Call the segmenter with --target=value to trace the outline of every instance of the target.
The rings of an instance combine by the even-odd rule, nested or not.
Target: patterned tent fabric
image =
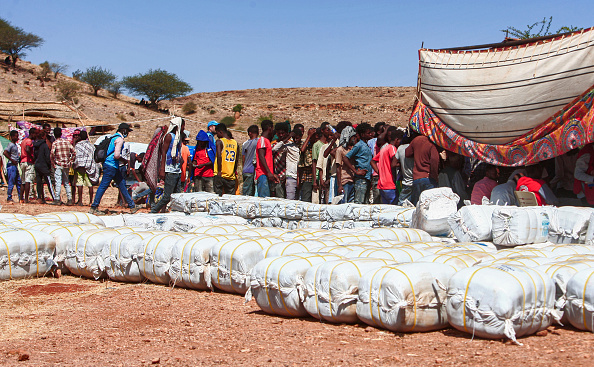
[[[569,104],[561,111],[544,123],[523,136],[509,143],[502,145],[479,143],[462,136],[448,126],[426,105],[418,101],[413,111],[410,121],[410,126],[416,131],[427,136],[436,144],[450,151],[467,156],[473,157],[488,163],[504,166],[519,166],[535,163],[555,157],[594,141],[594,84],[588,91]]]
[[[444,148],[499,165],[516,166],[552,158],[592,141],[592,103],[594,83],[594,27],[575,32],[514,46],[498,46],[483,50],[432,50],[420,49],[419,54],[419,83],[418,100],[410,120],[413,128]]]

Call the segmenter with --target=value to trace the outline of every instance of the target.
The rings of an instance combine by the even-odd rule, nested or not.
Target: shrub
[[[81,77],[83,73],[80,69],[78,69],[72,73],[72,78],[76,80],[80,80]]]
[[[237,112],[241,113],[242,109],[243,111],[243,106],[240,104],[238,104],[234,106],[232,110],[233,112]]]
[[[182,108],[182,112],[186,115],[196,113],[197,109],[197,106],[195,102],[191,101],[185,103]]]
[[[51,67],[48,61],[46,61],[38,65],[42,68],[40,72],[40,76],[44,79],[46,78],[51,71]]]
[[[119,120],[123,121],[127,121],[125,114],[121,113],[117,113],[116,115]]]
[[[258,117],[258,121],[261,122],[265,120],[269,120],[274,121],[274,118],[272,113],[268,115],[265,115]]]
[[[212,108],[209,112],[209,114],[214,115],[212,114],[216,114],[216,111],[213,109]]]
[[[60,81],[57,85],[57,96],[59,100],[69,100],[75,98],[78,94],[80,90],[80,86],[76,83],[67,81]]]
[[[118,81],[114,81],[114,82],[110,84],[107,88],[108,91],[113,97],[117,99],[119,95],[120,95],[123,88],[123,86],[122,82]]]
[[[232,126],[235,122],[236,121],[234,117],[230,116],[227,116],[220,120],[220,123],[225,125],[228,127]]]

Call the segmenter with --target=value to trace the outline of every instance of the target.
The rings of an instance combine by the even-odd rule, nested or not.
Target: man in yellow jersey
[[[214,189],[215,193],[221,196],[224,194],[235,194],[236,188],[236,176],[238,149],[238,143],[231,137],[231,133],[229,132],[224,124],[219,124],[215,126],[215,131],[218,138],[216,142],[216,157],[214,167],[215,176],[214,179]]]

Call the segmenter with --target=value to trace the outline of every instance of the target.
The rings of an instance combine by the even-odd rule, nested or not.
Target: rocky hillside
[[[396,125],[405,125],[410,114],[415,91],[415,87],[346,87],[342,88],[286,88],[228,91],[209,93],[199,93],[161,103],[161,108],[186,117],[188,129],[195,135],[199,129],[204,129],[207,120],[219,120],[227,116],[233,116],[232,107],[240,103],[244,108],[233,129],[244,131],[250,125],[258,122],[262,116],[272,116],[274,122],[288,120],[294,123],[302,123],[307,127],[319,125],[323,121],[337,122],[341,120],[348,120],[354,123],[384,121]],[[152,110],[138,104],[138,99],[123,95],[113,98],[107,91],[101,90],[98,97],[93,96],[90,86],[59,73],[55,79],[52,74],[43,81],[40,77],[41,67],[20,59],[16,71],[2,64],[0,68],[0,101],[57,101],[56,85],[63,80],[79,83],[81,91],[75,100],[75,106],[91,120],[115,125],[124,121],[131,123],[136,127],[132,137],[135,141],[148,142],[156,127],[164,123],[168,114]],[[196,112],[186,115],[182,113],[183,105],[191,101],[197,104]],[[8,122],[0,120],[0,130],[6,130]],[[236,134],[237,140],[244,140],[243,134]]]

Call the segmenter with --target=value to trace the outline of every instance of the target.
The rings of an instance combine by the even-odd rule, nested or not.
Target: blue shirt
[[[115,143],[118,138],[120,137],[124,138],[122,134],[118,132],[118,133],[106,138],[107,139],[111,139],[111,141],[108,147],[107,152],[107,156],[104,162],[104,165],[106,165],[116,169],[119,167],[119,161],[116,161],[114,154],[115,154]]]
[[[359,140],[359,142],[346,154],[347,158],[351,159],[354,157],[355,164],[354,165],[356,169],[361,169],[367,171],[364,177],[366,179],[371,180],[372,169],[371,162],[373,155],[371,150],[367,144],[363,140]],[[361,178],[362,176],[355,175],[355,177]]]
[[[243,143],[242,148],[242,152],[245,158],[245,163],[243,167],[243,173],[249,174],[253,174],[255,169],[253,163],[255,155],[256,147],[258,139],[256,138],[247,141]]]

